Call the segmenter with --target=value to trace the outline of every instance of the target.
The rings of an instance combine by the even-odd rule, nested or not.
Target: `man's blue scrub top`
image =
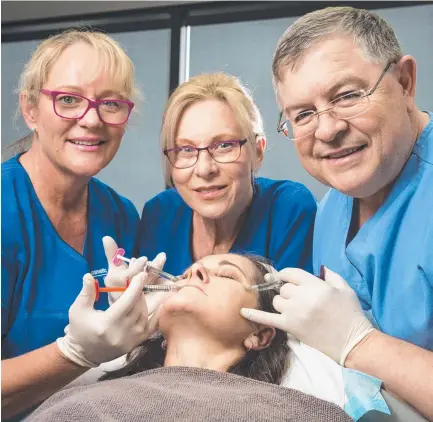
[[[82,288],[82,276],[90,271],[102,286],[107,269],[107,262],[102,243],[102,237],[108,235],[114,238],[118,244],[126,250],[126,255],[131,257],[138,228],[139,216],[132,203],[98,180],[93,178],[89,181],[88,226],[83,255],[81,255],[62,240],[57,233],[38,198],[29,177],[16,156],[3,164],[1,170],[1,214],[2,218],[1,257],[2,273],[1,284],[2,324],[2,359],[18,356],[51,343],[64,334],[64,329],[68,322],[68,310]],[[99,301],[95,303],[95,308],[104,309],[108,308],[107,295],[101,294]]]
[[[317,204],[310,191],[301,184],[289,181],[276,181],[264,178],[256,178],[256,190],[242,227],[230,251],[234,253],[247,252],[263,256],[271,260],[278,270],[288,267],[300,267],[312,272],[312,233]],[[145,204],[140,225],[139,244],[140,256],[146,256],[152,259],[158,252],[165,252],[168,258],[163,270],[178,276],[193,263],[191,244],[192,224],[193,211],[182,199],[175,189],[169,189],[159,194]]]
[[[427,349],[433,350],[433,114],[430,112],[430,122],[418,138],[411,155],[385,202],[379,209],[362,227],[346,248],[346,241],[352,214],[353,199],[333,189],[330,190],[320,204],[315,223],[313,260],[316,273],[322,264],[341,275],[356,292],[365,310],[371,310],[380,329],[391,336],[406,340]]]

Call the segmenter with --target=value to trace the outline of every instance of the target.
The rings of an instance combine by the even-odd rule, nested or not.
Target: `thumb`
[[[90,273],[86,273],[83,277],[83,286],[81,291],[75,300],[74,305],[82,308],[91,307],[93,308],[96,296],[95,285],[95,280]]]
[[[156,268],[160,270],[162,270],[163,267],[166,261],[166,254],[163,252],[159,253],[158,254],[151,263],[150,261],[149,264]]]
[[[281,314],[267,312],[255,309],[247,308],[241,308],[240,312],[243,317],[251,321],[262,325],[277,328],[286,331],[285,325],[283,320]]]
[[[118,249],[118,246],[113,238],[109,236],[104,236],[102,240],[105,254],[110,268],[111,267],[113,266],[113,258],[116,254]]]
[[[328,268],[324,266],[324,280],[330,285],[334,287],[339,289],[343,288],[350,287],[346,281],[339,275]]]

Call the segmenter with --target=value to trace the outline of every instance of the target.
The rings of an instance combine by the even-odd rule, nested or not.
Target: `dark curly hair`
[[[258,351],[253,350],[247,351],[245,355],[237,362],[230,367],[227,372],[237,374],[245,377],[275,384],[279,384],[288,366],[288,356],[289,348],[287,344],[287,334],[283,331],[276,328],[276,333],[274,338],[268,347]],[[148,370],[164,366],[166,351],[162,349],[162,344],[164,337],[158,332],[139,346],[128,355],[126,364],[120,369],[107,373],[100,378],[100,380],[106,380],[118,378],[131,375]],[[264,277],[269,271],[270,261],[262,257],[249,254],[242,254],[242,256],[250,260],[254,264],[258,271],[258,275],[255,280],[255,284],[261,284],[265,282]],[[268,312],[275,312],[272,305],[273,299],[276,294],[275,290],[258,291],[258,309]]]

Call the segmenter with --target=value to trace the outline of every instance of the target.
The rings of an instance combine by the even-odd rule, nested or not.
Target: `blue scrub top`
[[[68,310],[82,288],[82,276],[90,271],[102,286],[107,269],[107,262],[102,243],[102,237],[108,235],[114,238],[118,244],[126,250],[126,256],[132,256],[134,243],[138,231],[139,217],[134,205],[128,200],[118,195],[115,191],[93,177],[89,183],[88,206],[88,226],[83,255],[74,250],[60,238],[48,217],[37,196],[29,177],[16,156],[2,164],[1,195],[2,200],[1,209],[2,221],[1,254],[2,276],[1,282],[2,326],[2,359],[18,356],[51,343],[64,334],[64,329],[68,322]],[[99,301],[95,305],[96,310],[108,308],[107,295],[101,294]]]
[[[379,328],[391,336],[405,340],[427,349],[433,350],[433,114],[430,112],[430,122],[418,138],[409,159],[386,200],[376,213],[362,227],[346,248],[346,241],[352,214],[353,199],[333,189],[330,190],[320,204],[316,219],[314,237],[314,268],[317,272],[321,263],[342,276],[356,292],[365,310],[371,310]]]
[[[288,267],[299,267],[312,272],[312,234],[317,204],[310,191],[301,184],[289,181],[276,181],[265,178],[256,178],[256,190],[242,227],[230,251],[234,253],[247,252],[263,256],[271,260],[278,270]],[[140,255],[153,259],[157,253],[164,252],[168,255],[164,270],[177,276],[193,263],[191,241],[193,211],[183,200],[175,189],[169,189],[159,194],[145,204],[140,224],[139,245]]]

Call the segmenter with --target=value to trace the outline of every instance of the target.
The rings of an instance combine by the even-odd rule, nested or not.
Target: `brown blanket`
[[[347,422],[351,420],[342,409],[335,405],[297,391],[231,374],[196,368],[178,367],[166,367],[148,371],[128,377],[62,390],[47,400],[32,414],[25,420],[46,422],[79,421],[93,422],[120,421],[173,422],[177,421],[194,422],[253,422],[257,421],[276,422],[285,421],[308,422]]]

